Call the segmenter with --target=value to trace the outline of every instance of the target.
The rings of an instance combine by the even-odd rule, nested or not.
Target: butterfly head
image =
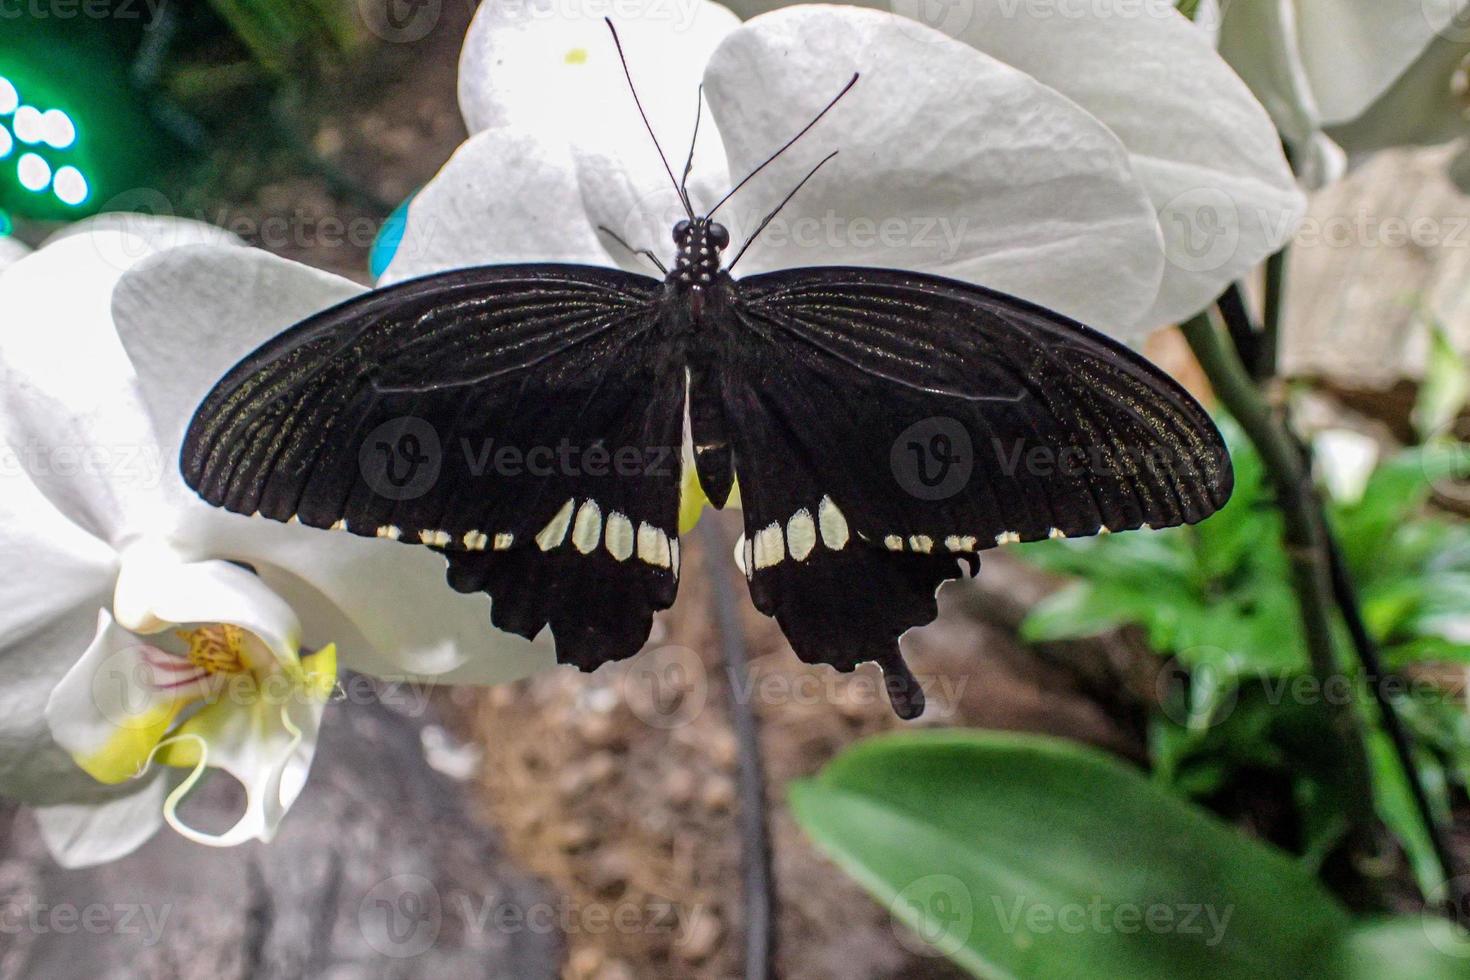
[[[730,235],[726,227],[707,218],[697,218],[693,220],[681,220],[673,227],[673,238],[678,250],[676,264],[671,277],[682,283],[697,286],[711,284],[721,269],[721,253],[730,245]]]

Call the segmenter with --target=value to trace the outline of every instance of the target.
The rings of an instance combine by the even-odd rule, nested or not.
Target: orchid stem
[[[1384,686],[1385,674],[1378,647],[1363,618],[1350,570],[1338,542],[1329,534],[1327,539],[1333,591],[1366,676],[1367,683],[1378,707],[1383,728],[1389,736],[1402,767],[1419,815],[1447,885],[1447,893],[1444,897],[1445,912],[1464,927],[1470,914],[1470,882],[1459,873],[1455,859],[1433,810],[1418,767],[1414,764],[1412,740]]]
[[[742,875],[745,905],[745,968],[742,975],[749,980],[766,980],[776,976],[776,897],[772,845],[765,786],[765,769],[760,742],[760,727],[750,698],[741,693],[754,689],[744,681],[750,669],[737,601],[727,574],[714,558],[727,550],[713,519],[703,520],[700,533],[710,564],[710,577],[714,600],[714,609],[730,684],[730,707],[738,751]]]
[[[1262,318],[1262,329],[1253,364],[1255,379],[1260,381],[1274,377],[1277,373],[1279,349],[1280,326],[1284,302],[1288,249],[1284,248],[1268,257],[1265,264]]]
[[[1292,438],[1270,407],[1235,350],[1228,344],[1206,314],[1200,314],[1181,325],[1181,330],[1222,403],[1239,424],[1256,449],[1274,489],[1283,520],[1283,536],[1311,668],[1320,683],[1327,684],[1339,673],[1332,640],[1331,609],[1334,601],[1326,545],[1327,530],[1306,462]],[[1346,751],[1350,769],[1343,776],[1354,804],[1348,815],[1351,849],[1360,854],[1372,853],[1374,819],[1366,747],[1357,721],[1346,705],[1329,705],[1329,722]]]

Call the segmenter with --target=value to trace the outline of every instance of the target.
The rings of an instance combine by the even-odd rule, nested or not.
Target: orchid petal
[[[75,522],[102,539],[117,542],[133,528],[150,525],[156,516],[156,488],[166,465],[136,394],[132,369],[111,326],[111,290],[124,269],[168,244],[206,236],[198,223],[150,219],[133,227],[105,227],[71,233],[8,268],[0,277],[0,308],[6,309],[5,328],[0,334],[0,376],[8,380],[0,389],[0,435],[20,451],[35,483]]]
[[[863,79],[794,150],[784,155],[735,198],[722,219],[748,230],[830,149],[850,147],[805,186],[741,264],[746,272],[794,266],[850,264],[926,270],[1004,290],[1115,332],[1135,331],[1157,294],[1164,260],[1155,210],[1132,171],[1125,148],[1099,121],[1050,88],[981,52],[897,15],[850,8],[796,6],[758,17],[730,36],[713,56],[706,75],[706,92],[726,145],[732,173],[746,173],[810,120],[856,71]]]
[[[493,264],[539,261],[610,265],[614,262],[587,215],[569,151],[563,145],[544,144],[531,135],[517,131],[495,130],[475,135],[462,145],[436,177],[412,200],[399,249],[379,282],[384,285],[452,269]]]
[[[1437,35],[1455,27],[1457,17],[1466,7],[1466,0],[1295,0],[1301,37],[1301,56],[1325,124],[1341,123],[1356,117],[1380,96],[1414,62]]]
[[[117,559],[111,548],[66,519],[15,462],[15,452],[0,441],[0,551],[12,558],[12,572],[0,577],[0,794],[40,805],[98,799],[101,790],[52,739],[44,714],[51,691],[89,647],[97,630],[97,611],[108,603]]]
[[[266,585],[258,576],[228,561],[212,560],[186,563],[164,548],[141,546],[124,553],[114,601],[114,612],[120,625],[141,634],[159,633],[183,624],[227,624],[240,627],[264,646],[263,652],[248,645],[246,652],[256,656],[246,665],[255,670],[266,670],[274,663],[287,670],[298,666],[302,627],[292,607]]]
[[[147,778],[134,790],[99,803],[73,803],[32,807],[41,837],[54,860],[62,867],[70,869],[90,867],[114,861],[130,854],[149,840],[163,824],[162,809],[168,785],[160,773]]]
[[[1351,154],[1365,153],[1389,147],[1412,145],[1434,145],[1464,136],[1469,130],[1464,113],[1464,93],[1452,83],[1470,55],[1470,44],[1462,39],[1436,38],[1421,56],[1386,92],[1364,112],[1350,122],[1329,129],[1329,135]]]
[[[427,549],[233,515],[196,501],[172,469],[166,478],[182,501],[172,538],[194,558],[219,557],[250,563],[270,587],[286,599],[304,622],[303,640],[312,647],[338,641],[350,666],[384,676],[430,677],[465,666],[481,683],[494,683],[521,677],[555,663],[549,643],[531,643],[491,628],[487,598],[457,594],[444,584],[444,560]],[[350,283],[255,250],[178,249],[150,260],[128,274],[116,289],[114,312],[118,330],[138,372],[154,426],[171,459],[176,459],[187,421],[219,377],[259,343],[317,311],[361,291]]]
[[[325,700],[301,691],[279,694],[264,686],[253,691],[236,690],[233,697],[209,703],[185,721],[159,750],[159,759],[166,764],[193,769],[165,801],[164,818],[178,833],[199,844],[226,847],[254,839],[269,842],[303,786],[314,754]],[[246,791],[246,809],[233,826],[215,835],[186,825],[176,809],[208,768],[222,769],[235,778]]]
[[[0,236],[0,270],[12,265],[31,251],[25,244],[14,238],[6,236]]]
[[[104,609],[98,615],[97,633],[92,644],[52,691],[44,713],[55,742],[71,754],[78,766],[99,782],[109,785],[122,783],[142,775],[157,745],[189,701],[199,695],[197,687],[174,688],[175,679],[188,686],[200,680],[200,673],[184,660],[175,665],[166,656],[117,624]]]
[[[1287,242],[1305,211],[1305,202],[1282,152],[1277,131],[1252,92],[1217,53],[1205,28],[1179,15],[1172,0],[1094,0],[1076,8],[1076,16],[1059,16],[1054,8],[998,0],[979,0],[964,7],[965,15],[942,19],[937,26],[973,47],[1029,75],[1075,102],[1113,132],[1127,149],[1133,171],[1158,213],[1168,260],[1157,300],[1140,321],[1144,331],[1189,317],[1210,304],[1228,284]],[[1208,9],[1201,14],[1218,24],[1218,17]]]
[[[639,115],[602,10],[566,6],[553,0],[528,0],[522,4],[482,4],[465,43],[460,75],[461,104],[471,133],[489,130],[529,134],[548,154],[563,146],[568,150],[580,196],[578,209],[594,226],[605,225],[637,247],[670,252],[669,229],[685,211]],[[619,5],[616,26],[641,103],[676,175],[684,162],[695,120],[699,83],[709,58],[722,40],[739,26],[739,20],[725,7],[703,0],[672,4],[656,0],[630,0]],[[689,186],[690,198],[708,208],[729,186],[718,130],[707,125],[700,127]],[[646,272],[649,266],[615,245],[598,262]],[[508,190],[482,179],[476,184],[480,198],[501,201]],[[525,235],[513,225],[492,225],[498,234]],[[556,260],[556,251],[539,256],[543,261]]]

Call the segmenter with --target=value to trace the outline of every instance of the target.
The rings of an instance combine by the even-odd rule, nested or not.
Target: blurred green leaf
[[[1340,965],[1350,933],[1350,918],[1303,869],[1283,854],[1245,837],[1102,753],[1044,737],[982,732],[908,733],[869,740],[847,751],[815,778],[793,785],[790,800],[799,823],[832,857],[912,928],[977,976],[1042,978],[1248,978],[1346,975]],[[1123,909],[1139,916],[1132,929],[1123,928]],[[1183,909],[1200,910],[1186,929]]]
[[[1425,373],[1413,412],[1413,423],[1421,438],[1429,439],[1448,430],[1470,398],[1470,370],[1442,327],[1437,324],[1430,330],[1431,338]]]
[[[1443,918],[1427,915],[1419,918],[1405,917],[1362,923],[1349,934],[1344,976],[1352,980],[1433,980],[1470,977],[1470,936]]]

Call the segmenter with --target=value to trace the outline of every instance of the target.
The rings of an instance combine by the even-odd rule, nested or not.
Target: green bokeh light
[[[0,72],[0,180],[13,181],[22,191],[49,199],[35,202],[31,209],[25,201],[16,202],[17,209],[45,214],[59,206],[65,209],[82,209],[90,199],[92,182],[88,177],[84,155],[77,152],[82,134],[76,120],[66,109],[48,105],[39,97],[33,98],[24,84]]]
[[[188,160],[190,152],[165,130],[155,115],[155,93],[138,88],[132,75],[132,61],[137,48],[136,32],[119,20],[69,20],[23,15],[0,24],[5,39],[0,44],[0,209],[22,219],[45,222],[77,220],[103,210],[129,207],[140,195],[157,197],[170,180],[170,170]]]

